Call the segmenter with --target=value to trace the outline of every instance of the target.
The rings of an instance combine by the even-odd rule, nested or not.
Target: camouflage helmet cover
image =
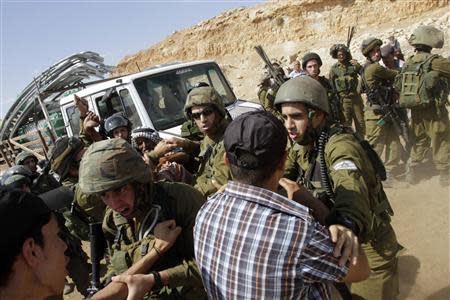
[[[364,40],[363,41],[361,45],[361,51],[364,56],[367,57],[371,51],[377,47],[379,47],[382,45],[382,41],[380,39],[371,37]]]
[[[119,188],[129,183],[136,182],[145,184],[152,182],[151,174],[151,168],[144,161],[141,156],[128,142],[121,138],[100,141],[95,143],[90,146],[83,157],[80,166],[79,184],[82,191],[87,194],[102,193],[111,190]]]
[[[188,93],[186,103],[184,107],[184,112],[186,119],[191,119],[191,111],[192,107],[196,106],[205,105],[212,105],[219,113],[223,118],[226,114],[225,108],[221,100],[220,96],[215,89],[209,86],[202,86],[193,89]]]
[[[432,26],[419,26],[414,30],[412,34],[408,40],[409,44],[413,46],[418,45],[424,45],[428,46],[432,48],[442,48],[444,44],[444,33],[440,30]]]
[[[302,68],[305,69],[306,67],[307,62],[311,60],[317,60],[319,67],[322,66],[322,61],[320,57],[317,53],[311,52],[309,52],[304,55],[302,59]]]
[[[335,59],[337,59],[337,53],[340,51],[342,51],[347,54],[345,55],[347,56],[346,59],[348,60],[352,59],[351,53],[349,48],[346,45],[342,44],[334,44],[330,49],[330,56]]]
[[[324,87],[316,80],[308,76],[299,76],[284,83],[279,89],[276,95],[274,103],[279,111],[281,104],[286,103],[301,103],[306,105],[312,108],[318,109],[328,114],[329,114],[330,110],[329,106],[328,101],[327,93]]]
[[[28,151],[21,151],[17,156],[15,160],[15,164],[18,165],[22,165],[27,158],[31,157],[35,159],[35,160],[37,164],[38,160],[36,156],[32,153]]]
[[[14,183],[22,181],[25,183],[31,184],[32,178],[33,175],[29,169],[22,165],[17,165],[8,169],[3,175],[1,179],[1,182],[3,186],[7,186]]]
[[[83,141],[76,137],[63,136],[57,139],[54,147],[50,156],[50,164],[51,168],[55,173],[59,175],[61,179],[64,179],[68,173],[71,165],[74,161],[76,156],[84,147]]]

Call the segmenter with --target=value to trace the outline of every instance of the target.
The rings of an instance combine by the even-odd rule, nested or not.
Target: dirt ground
[[[391,188],[385,189],[388,195],[395,212],[393,223],[399,241],[407,250],[399,257],[400,286],[400,299],[425,299],[429,300],[450,299],[450,282],[449,239],[450,235],[449,218],[450,187],[444,188],[440,187],[438,181],[438,175],[424,181],[417,185],[405,188]]]

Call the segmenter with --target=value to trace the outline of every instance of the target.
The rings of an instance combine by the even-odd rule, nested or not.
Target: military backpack
[[[415,62],[410,59],[405,64],[400,72],[396,77],[395,84],[400,94],[399,101],[400,106],[404,108],[412,108],[425,105],[435,101],[439,102],[447,100],[449,89],[449,83],[447,79],[439,74],[439,72],[431,69],[431,64],[433,59],[439,57],[439,56],[435,54],[434,55],[428,54],[426,59],[420,62]]]

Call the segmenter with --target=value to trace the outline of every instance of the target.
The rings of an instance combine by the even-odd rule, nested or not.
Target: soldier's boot
[[[443,170],[439,172],[439,180],[440,186],[445,187],[449,186],[450,182],[450,175],[449,170]]]

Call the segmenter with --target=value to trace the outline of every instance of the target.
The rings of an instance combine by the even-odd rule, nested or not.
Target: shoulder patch
[[[332,166],[332,169],[336,171],[341,170],[356,170],[358,169],[354,162],[350,160],[344,160],[336,163]]]

